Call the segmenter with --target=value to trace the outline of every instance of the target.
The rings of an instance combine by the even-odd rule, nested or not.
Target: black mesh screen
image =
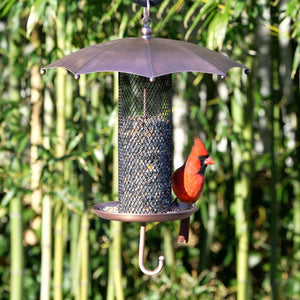
[[[119,199],[118,208],[120,213],[140,214],[159,213],[168,212],[171,202],[172,151],[172,107],[171,103],[172,91],[172,79],[171,75],[167,75],[156,78],[154,82],[150,82],[149,78],[142,77],[137,75],[123,73],[119,73],[119,128],[118,132],[119,182]]]

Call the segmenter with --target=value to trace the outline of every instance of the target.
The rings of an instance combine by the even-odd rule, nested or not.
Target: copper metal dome
[[[89,73],[109,71],[114,71],[134,74],[150,78],[154,78],[160,76],[172,73],[185,72],[198,72],[214,74],[225,76],[231,68],[238,67],[245,69],[246,74],[248,70],[245,66],[235,61],[224,55],[194,44],[177,40],[154,38],[126,38],[102,43],[84,48],[75,52],[52,63],[42,69],[43,70],[50,68],[59,67],[65,68],[76,76]]]

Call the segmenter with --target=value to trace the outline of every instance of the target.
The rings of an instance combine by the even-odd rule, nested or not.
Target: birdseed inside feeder
[[[119,103],[118,136],[119,188],[119,203],[118,208],[120,213],[140,214],[159,213],[169,212],[172,201],[171,194],[172,158],[172,84],[171,75],[167,75],[158,77],[152,82],[147,78],[136,75],[123,73],[119,73]]]
[[[148,270],[144,264],[145,223],[188,219],[196,210],[196,205],[180,210],[172,200],[171,184],[172,176],[172,73],[187,71],[192,71],[217,74],[224,78],[229,69],[236,67],[244,68],[247,75],[250,71],[244,66],[225,56],[200,46],[185,42],[166,39],[152,38],[150,26],[150,5],[160,4],[163,0],[131,0],[145,8],[141,38],[126,38],[87,47],[69,55],[41,69],[41,74],[45,74],[47,68],[62,67],[73,73],[77,80],[81,74],[108,71],[119,71],[118,138],[118,165],[119,181],[118,201],[97,204],[93,206],[93,211],[101,218],[126,222],[141,222],[140,233],[139,260],[140,269],[147,275],[156,275],[162,270],[164,257],[160,256],[158,267],[152,271]]]

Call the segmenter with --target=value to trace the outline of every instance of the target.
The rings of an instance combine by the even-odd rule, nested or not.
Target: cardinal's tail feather
[[[189,237],[190,218],[190,217],[181,220],[180,229],[177,242],[180,244],[184,244],[188,243]]]

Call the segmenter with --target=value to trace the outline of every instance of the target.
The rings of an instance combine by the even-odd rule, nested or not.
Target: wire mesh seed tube
[[[119,192],[118,209],[120,213],[139,214],[162,213],[167,212],[170,208],[171,200],[172,152],[172,76],[168,75],[157,77],[152,83],[148,78],[132,74],[123,73],[119,73],[119,122],[118,138],[119,184]]]

